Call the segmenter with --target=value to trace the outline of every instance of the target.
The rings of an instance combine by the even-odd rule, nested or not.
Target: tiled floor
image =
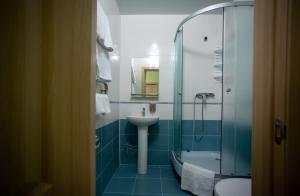
[[[188,196],[193,195],[180,189],[180,181],[175,174],[171,166],[149,166],[147,174],[143,175],[138,175],[136,170],[136,166],[131,166],[120,166],[115,173],[106,188],[102,196]]]

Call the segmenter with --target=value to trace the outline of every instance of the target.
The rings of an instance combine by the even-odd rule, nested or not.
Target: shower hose
[[[196,102],[197,98],[200,98],[196,95],[194,98],[193,109],[193,133],[195,141],[201,142],[200,141],[202,140],[203,136],[202,134],[201,137],[197,137],[197,135],[195,135],[195,124],[196,108],[195,110],[196,106]],[[200,96],[201,100],[202,100],[201,105],[201,114],[202,118],[200,119],[202,119],[201,126],[202,133],[204,133],[204,108],[205,98],[205,94],[204,96]]]

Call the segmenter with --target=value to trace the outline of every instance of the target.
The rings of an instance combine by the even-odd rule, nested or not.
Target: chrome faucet
[[[146,110],[144,106],[142,109],[142,116],[145,116],[146,114],[145,110]]]
[[[195,99],[198,98],[198,99],[202,99],[202,103],[204,103],[205,105],[207,98],[212,97],[216,96],[215,95],[214,93],[198,93],[195,95]]]
[[[149,103],[149,110],[152,115],[156,112],[156,104],[154,103]]]

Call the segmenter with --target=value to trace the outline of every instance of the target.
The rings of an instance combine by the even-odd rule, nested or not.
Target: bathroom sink
[[[148,126],[152,125],[158,122],[159,118],[158,116],[128,116],[127,118],[129,122],[137,126],[138,128],[138,164],[137,162],[138,168],[138,173],[141,174],[146,174],[147,172],[148,151]]]
[[[147,127],[152,125],[158,122],[159,118],[158,116],[128,116],[127,118],[129,122],[139,127]]]

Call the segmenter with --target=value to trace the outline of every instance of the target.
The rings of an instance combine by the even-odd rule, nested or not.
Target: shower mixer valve
[[[206,103],[206,99],[210,97],[214,97],[216,95],[213,93],[197,93],[195,96],[195,98],[202,99],[202,102],[205,103]]]
[[[206,98],[213,97],[216,95],[213,93],[197,93],[196,96],[198,98]]]

